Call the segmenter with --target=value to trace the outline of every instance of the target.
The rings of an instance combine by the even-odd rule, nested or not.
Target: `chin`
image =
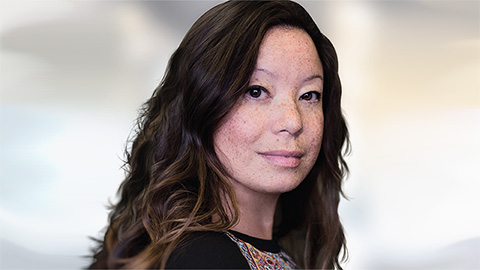
[[[285,193],[293,190],[299,186],[302,181],[287,181],[289,182],[275,183],[271,183],[273,184],[265,187],[264,186],[263,193],[280,194]]]

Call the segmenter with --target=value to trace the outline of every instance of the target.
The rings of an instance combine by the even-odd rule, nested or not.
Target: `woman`
[[[340,268],[341,250],[346,256],[345,239],[338,213],[342,179],[348,169],[341,152],[344,145],[348,150],[348,133],[340,106],[341,90],[335,50],[329,40],[322,34],[306,11],[297,3],[286,1],[241,1],[223,3],[208,11],[196,21],[172,56],[164,79],[145,106],[139,121],[138,131],[127,154],[127,176],[120,188],[120,201],[113,207],[105,236],[96,253],[91,268],[261,268],[271,266],[285,268]]]

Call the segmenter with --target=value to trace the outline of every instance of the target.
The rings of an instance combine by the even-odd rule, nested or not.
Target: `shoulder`
[[[195,232],[190,235],[185,242],[175,249],[167,263],[166,268],[171,269],[249,269],[248,263],[237,246],[225,233],[219,232]]]

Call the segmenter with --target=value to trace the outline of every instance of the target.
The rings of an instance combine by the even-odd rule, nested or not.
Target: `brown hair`
[[[127,149],[126,178],[119,188],[120,200],[112,208],[109,218],[110,222],[104,237],[97,248],[91,268],[164,268],[172,251],[183,243],[189,233],[195,231],[223,231],[232,227],[238,219],[238,211],[227,175],[214,150],[213,135],[220,122],[235,104],[245,93],[255,66],[260,45],[266,32],[274,26],[296,27],[305,30],[314,42],[324,69],[323,111],[325,120],[322,147],[316,163],[307,177],[295,190],[281,195],[278,203],[274,233],[291,255],[305,268],[341,268],[339,256],[342,249],[346,252],[344,235],[337,211],[342,190],[341,185],[348,168],[342,156],[342,149],[349,147],[348,132],[340,107],[341,90],[336,52],[332,44],[319,30],[311,17],[299,4],[288,1],[230,1],[218,5],[208,11],[195,22],[171,58],[164,78],[149,100],[145,103],[131,147]],[[232,202],[231,208],[222,207],[222,199],[226,195]]]

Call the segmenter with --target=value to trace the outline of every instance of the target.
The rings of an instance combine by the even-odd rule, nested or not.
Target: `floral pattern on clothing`
[[[260,250],[256,248],[252,245],[238,238],[230,232],[226,232],[226,235],[233,241],[237,244],[252,270],[283,270],[298,269],[298,267],[288,255],[283,251],[276,253],[269,252]]]

